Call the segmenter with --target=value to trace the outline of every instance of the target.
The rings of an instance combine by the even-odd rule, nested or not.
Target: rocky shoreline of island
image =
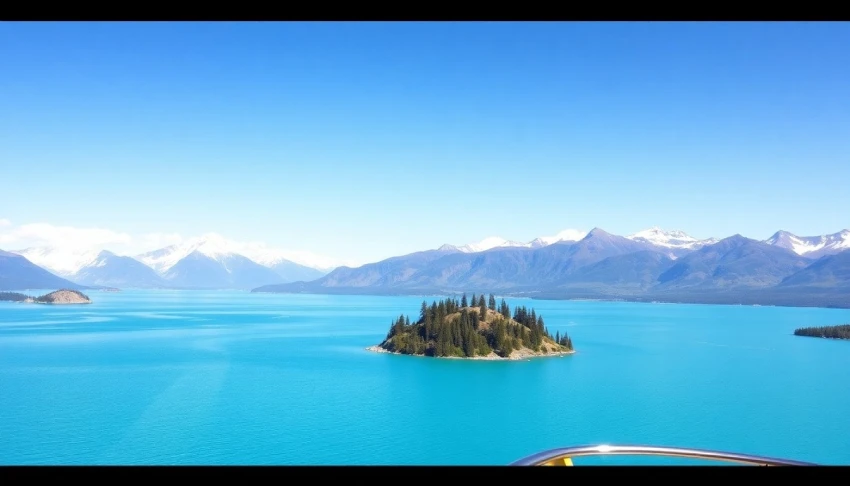
[[[439,357],[443,359],[470,360],[491,361],[520,361],[538,358],[557,357],[562,357],[576,354],[574,349],[569,351],[561,351],[553,353],[524,353],[517,351],[513,353],[508,357],[501,357],[494,352],[486,356],[465,357],[453,356]],[[390,351],[380,347],[379,345],[375,345],[364,348],[367,351],[384,354],[401,355],[406,355],[403,353]],[[426,358],[430,357],[423,354],[417,355],[407,355],[418,357]]]

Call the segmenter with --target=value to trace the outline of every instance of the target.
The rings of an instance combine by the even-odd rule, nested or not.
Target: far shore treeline
[[[799,328],[794,331],[794,335],[801,336],[826,338],[837,339],[850,339],[850,324],[846,324],[842,325],[811,327]]]

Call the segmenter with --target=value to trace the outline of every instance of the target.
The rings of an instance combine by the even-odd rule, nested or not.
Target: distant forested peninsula
[[[560,356],[574,352],[572,340],[566,333],[557,332],[554,338],[549,332],[542,317],[534,310],[519,305],[512,311],[504,300],[497,306],[495,296],[491,294],[487,300],[483,294],[468,299],[465,293],[460,300],[452,298],[432,302],[430,306],[423,300],[418,320],[412,324],[408,316],[402,315],[393,321],[385,340],[377,346],[366,348],[372,351],[424,356],[484,359],[519,359],[535,356]]]
[[[813,327],[799,328],[794,331],[794,335],[801,336],[826,338],[835,339],[850,339],[850,324],[843,325]]]
[[[32,297],[24,294],[12,292],[0,292],[0,301],[21,302],[27,301],[27,299],[33,299]]]

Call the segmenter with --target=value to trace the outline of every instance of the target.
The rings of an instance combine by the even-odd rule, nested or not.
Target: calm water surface
[[[568,445],[630,443],[710,448],[832,464],[850,464],[850,342],[792,336],[795,327],[850,323],[849,310],[799,308],[509,300],[510,305],[527,304],[541,312],[551,332],[569,332],[578,352],[575,356],[515,362],[441,360],[369,353],[364,348],[382,341],[393,318],[402,312],[415,316],[424,297],[274,295],[239,292],[128,291],[117,293],[91,292],[94,305],[65,307],[0,303],[0,464],[505,464],[541,450]]]

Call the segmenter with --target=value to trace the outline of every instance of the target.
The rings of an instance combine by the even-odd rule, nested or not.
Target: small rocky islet
[[[0,293],[0,301],[6,301],[26,303],[61,305],[78,304],[90,304],[91,300],[88,296],[77,290],[61,289],[38,297],[29,296],[25,294],[9,292],[4,292]]]

